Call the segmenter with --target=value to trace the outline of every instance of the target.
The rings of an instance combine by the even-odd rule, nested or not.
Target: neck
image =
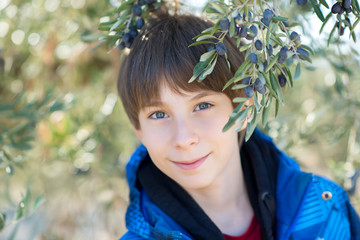
[[[188,190],[189,193],[221,231],[224,233],[232,235],[239,235],[245,232],[251,221],[253,215],[253,211],[249,200],[244,180],[239,154],[226,168],[222,175],[215,180],[212,185],[202,189],[192,189]]]

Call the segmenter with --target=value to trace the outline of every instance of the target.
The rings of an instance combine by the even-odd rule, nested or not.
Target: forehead
[[[187,91],[183,89],[179,88],[174,89],[174,88],[165,83],[161,83],[163,84],[160,84],[156,95],[146,101],[143,107],[161,105],[166,104],[166,102],[174,100],[183,99],[187,101],[194,101],[208,96],[221,95],[222,93],[206,89],[202,89],[200,88],[193,91]]]

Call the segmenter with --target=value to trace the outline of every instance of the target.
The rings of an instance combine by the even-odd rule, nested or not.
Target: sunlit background
[[[118,1],[74,0],[0,0],[0,212],[6,214],[6,225],[0,235],[0,239],[116,239],[125,232],[124,214],[128,203],[128,190],[126,184],[124,167],[131,153],[139,143],[132,131],[130,125],[117,96],[116,81],[121,58],[119,49],[110,49],[105,46],[92,50],[96,43],[83,43],[80,38],[90,32],[96,32],[100,17],[117,5]],[[293,89],[286,89],[286,104],[280,109],[280,116],[264,129],[287,153],[299,162],[303,169],[327,176],[342,184],[350,193],[355,207],[360,211],[359,186],[355,186],[356,170],[360,168],[360,85],[358,43],[352,43],[347,32],[340,46],[326,45],[326,37],[330,30],[326,29],[322,35],[318,34],[320,23],[312,14],[292,4],[284,15],[302,22],[304,27],[296,27],[304,40],[315,49],[314,64],[303,72]],[[184,1],[183,11],[200,12],[206,1]]]

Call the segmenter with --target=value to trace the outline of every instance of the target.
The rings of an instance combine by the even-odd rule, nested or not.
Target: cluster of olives
[[[138,3],[133,5],[132,8],[132,14],[135,18],[129,19],[130,23],[128,26],[128,31],[124,33],[120,41],[119,42],[118,47],[121,51],[122,50],[126,47],[126,48],[130,48],[135,38],[138,34],[138,31],[141,30],[144,25],[145,22],[143,18],[141,17],[143,12],[144,5],[147,4],[148,8],[152,9],[154,4],[156,3],[156,0],[138,0]]]
[[[258,28],[254,25],[249,26],[251,27],[246,27],[246,24],[241,24],[241,20],[251,22],[252,18],[252,15],[250,11],[248,12],[248,16],[247,20],[245,14],[241,15],[239,12],[238,15],[232,20],[236,22],[235,27],[234,36],[232,37],[237,37],[244,38],[248,40],[254,40],[258,33]],[[225,55],[227,51],[226,46],[220,41],[214,44],[217,46],[215,47],[218,54],[221,56]],[[222,31],[228,31],[230,27],[230,22],[228,19],[224,19],[219,21],[219,26]]]
[[[351,4],[351,0],[344,0],[341,2],[337,2],[332,6],[331,11],[334,14],[343,14],[344,12],[349,13],[352,11]]]
[[[245,85],[249,85],[248,86],[244,88],[244,93],[247,98],[251,98],[253,96],[254,92],[254,90],[262,94],[265,94],[266,92],[265,82],[259,79],[261,78],[256,78],[255,80],[250,77],[246,77],[248,78],[244,78],[241,82]]]

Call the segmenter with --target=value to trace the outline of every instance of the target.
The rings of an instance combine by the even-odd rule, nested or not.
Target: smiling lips
[[[206,160],[209,155],[208,153],[207,155],[201,158],[193,160],[194,161],[184,162],[172,162],[180,168],[184,170],[190,170],[194,169],[198,167]]]

